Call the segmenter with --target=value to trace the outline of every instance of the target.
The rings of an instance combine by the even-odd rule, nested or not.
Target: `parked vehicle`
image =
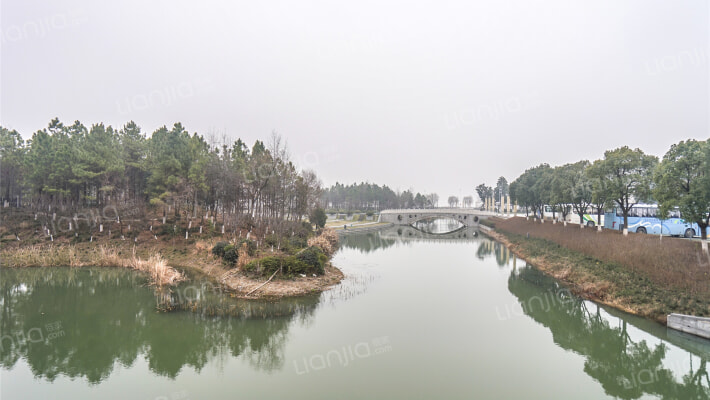
[[[628,222],[628,231],[643,234],[660,234],[674,236],[683,236],[689,238],[700,235],[700,229],[697,224],[683,219],[681,213],[677,210],[673,210],[668,218],[659,219],[658,205],[654,204],[637,204],[629,211]],[[614,208],[613,210],[605,213],[605,220],[604,227],[607,229],[624,230],[624,226],[623,211],[618,208]]]

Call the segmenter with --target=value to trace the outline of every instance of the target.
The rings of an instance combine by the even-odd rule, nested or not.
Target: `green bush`
[[[213,254],[219,257],[223,257],[225,252],[225,248],[230,244],[227,242],[217,242],[213,248],[211,250]]]
[[[250,272],[256,273],[261,275],[272,274],[282,266],[283,262],[282,257],[270,256],[261,259],[252,261],[244,266],[244,270]]]
[[[325,271],[325,265],[327,261],[327,256],[323,253],[321,249],[315,246],[308,247],[310,248],[305,249],[295,256],[296,258],[307,266],[315,271],[309,271],[307,272],[312,273],[323,274]]]
[[[222,258],[225,262],[231,266],[235,265],[238,259],[238,247],[234,245],[227,242],[218,242],[212,249],[212,253]]]
[[[167,223],[158,227],[154,227],[154,231],[156,231],[156,235],[161,236],[171,235],[175,235],[176,233],[176,228],[172,225],[171,225]]]
[[[264,238],[264,243],[269,246],[273,246],[275,247],[278,245],[279,241],[277,236],[275,235],[267,235],[265,239]]]
[[[245,271],[265,276],[270,276],[276,271],[281,269],[284,275],[288,276],[296,274],[323,274],[325,271],[325,265],[327,258],[319,248],[311,247],[294,256],[270,256],[257,260],[252,261],[244,266]]]
[[[300,249],[303,248],[307,247],[307,239],[296,236],[292,236],[294,237],[290,238],[289,242],[292,247]]]
[[[295,250],[291,245],[289,241],[285,241],[280,244],[280,246],[279,250],[283,251],[283,252],[288,254],[292,254]]]
[[[310,222],[306,221],[301,221],[301,229],[299,230],[294,231],[295,236],[298,236],[303,238],[307,238],[313,234],[313,227]]]
[[[286,261],[284,269],[287,274],[306,274],[314,273],[311,267],[294,256],[290,256],[284,261]]]
[[[238,259],[238,252],[236,247],[231,245],[225,248],[225,251],[223,257],[222,255],[223,260],[227,262],[229,265],[233,266],[237,263]]]
[[[365,214],[360,214],[358,218],[357,217],[357,221],[365,221],[366,219],[366,218]]]

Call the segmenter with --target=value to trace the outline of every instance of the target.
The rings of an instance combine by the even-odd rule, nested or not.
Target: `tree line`
[[[197,216],[200,209],[222,215],[224,222],[246,216],[257,219],[299,220],[317,206],[321,193],[320,181],[313,171],[299,171],[289,159],[289,153],[280,136],[274,132],[266,143],[258,139],[250,149],[240,138],[229,144],[226,138],[210,138],[210,143],[197,133],[190,134],[179,121],[170,129],[164,126],[154,131],[149,137],[132,121],[118,129],[99,123],[88,128],[78,121],[68,126],[54,118],[46,128],[36,132],[26,142],[17,131],[0,127],[0,199],[5,207],[30,207],[34,210],[76,211],[88,207],[100,207],[112,204],[132,204],[134,208],[145,209],[149,204],[158,209],[174,211],[176,216]]]
[[[626,146],[606,151],[603,158],[592,162],[585,160],[554,167],[545,163],[528,169],[510,184],[510,194],[512,199],[536,214],[542,215],[544,205],[552,206],[553,212],[559,212],[565,217],[572,212],[579,215],[581,224],[583,215],[590,206],[596,209],[599,219],[603,210],[617,207],[623,214],[624,226],[628,226],[629,211],[638,203],[658,202],[660,218],[667,218],[672,210],[678,210],[685,220],[697,223],[700,227],[702,239],[707,239],[706,229],[710,222],[710,140],[700,141],[690,139],[673,145],[660,161],[656,156],[645,154],[641,149],[631,149]]]
[[[497,181],[495,188],[488,186],[484,183],[480,184],[476,186],[475,191],[483,203],[487,199],[492,199],[496,203],[500,203],[502,198],[504,199],[510,194],[509,189],[509,185],[506,178],[502,176],[500,176]]]
[[[474,202],[473,196],[464,196],[461,200],[461,206],[465,208],[469,208],[473,206],[473,200]],[[458,207],[459,205],[459,197],[457,196],[452,195],[447,198],[447,202],[450,208],[451,207]]]
[[[436,206],[439,198],[436,193],[426,194],[422,194],[418,192],[415,194],[410,190],[406,190],[402,192],[396,192],[386,185],[380,186],[376,184],[364,182],[357,184],[346,185],[336,182],[336,184],[324,190],[321,199],[324,206],[330,210],[339,211],[352,211],[356,210],[367,211],[379,211],[385,209],[408,208],[427,208]]]

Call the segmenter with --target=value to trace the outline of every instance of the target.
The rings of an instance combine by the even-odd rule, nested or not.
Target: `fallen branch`
[[[245,295],[247,296],[251,295],[253,293],[271,281],[274,277],[279,271],[280,270],[276,270],[268,280],[254,289]]]
[[[220,282],[224,282],[229,276],[239,271],[236,269],[231,269],[225,273],[219,278]]]

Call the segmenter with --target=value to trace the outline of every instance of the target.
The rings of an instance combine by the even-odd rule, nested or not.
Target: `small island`
[[[234,235],[222,235],[214,224],[196,225],[195,229],[181,227],[187,237],[168,234],[182,223],[166,219],[165,225],[158,219],[144,232],[134,232],[134,225],[124,227],[125,233],[109,231],[115,222],[102,224],[105,235],[88,236],[76,234],[58,235],[50,234],[49,241],[25,221],[20,222],[17,237],[30,238],[30,245],[19,241],[4,225],[0,230],[4,248],[0,252],[4,267],[16,268],[27,267],[77,267],[92,266],[130,268],[146,274],[151,284],[158,287],[170,287],[189,280],[194,275],[209,279],[234,297],[254,299],[259,298],[277,298],[318,293],[340,282],[345,275],[329,261],[337,248],[338,236],[332,229],[324,228],[314,231],[308,222],[303,222],[288,235],[268,234],[253,226],[251,232],[239,231]],[[183,223],[191,226],[190,220]]]
[[[291,160],[283,139],[275,133],[265,142],[258,139],[250,149],[240,138],[231,143],[208,140],[196,133],[191,134],[178,122],[171,129],[161,127],[147,137],[133,121],[118,129],[99,123],[87,128],[79,122],[68,126],[54,118],[46,129],[38,131],[26,143],[18,132],[2,128],[2,139],[9,144],[3,162],[3,210],[0,227],[2,267],[71,267],[94,266],[130,268],[147,274],[150,284],[159,287],[170,287],[186,281],[195,274],[208,278],[228,291],[233,297],[250,298],[297,296],[320,292],[341,281],[344,275],[329,262],[337,247],[337,233],[325,227],[326,215],[320,205],[321,183],[313,170],[299,170]]]

